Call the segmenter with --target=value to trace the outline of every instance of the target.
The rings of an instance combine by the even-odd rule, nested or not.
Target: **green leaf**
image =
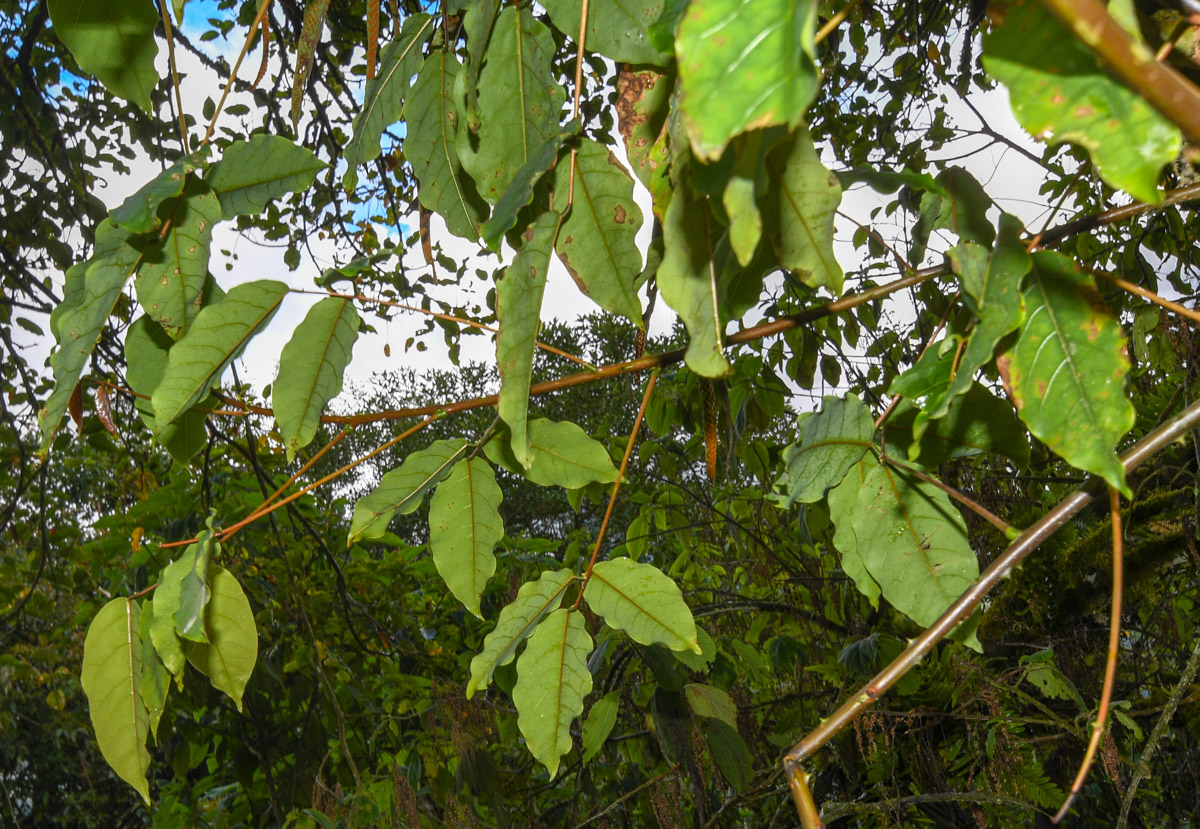
[[[533,461],[527,429],[528,405],[534,355],[540,324],[541,307],[552,249],[559,230],[560,213],[549,211],[540,216],[523,235],[524,240],[513,261],[496,282],[496,311],[499,322],[499,331],[496,338],[497,360],[501,382],[498,400],[498,415],[510,429],[512,450],[517,462],[526,467]]]
[[[826,395],[820,412],[804,419],[801,423],[800,440],[784,449],[783,459],[786,469],[776,485],[786,493],[786,504],[815,502],[823,498],[828,489],[837,485],[873,444],[875,427],[870,411],[855,395],[849,393],[844,400]]]
[[[385,533],[394,515],[409,514],[418,508],[429,490],[442,481],[470,447],[462,441],[443,440],[408,455],[399,467],[386,473],[372,492],[356,502],[348,538],[349,545],[360,539],[377,539]]]
[[[325,405],[341,392],[344,371],[351,359],[353,346],[358,334],[360,319],[351,299],[329,296],[312,307],[281,353],[279,371],[272,385],[272,406],[289,461],[294,457],[295,451],[307,445],[316,434]]]
[[[748,789],[753,779],[753,763],[748,747],[736,729],[720,719],[708,719],[707,724],[706,737],[711,754],[726,781],[739,793]]]
[[[798,127],[818,85],[814,40],[817,4],[811,0],[692,0],[678,28],[676,47],[682,91],[681,106],[693,150],[700,159],[719,160],[729,140],[741,132],[777,124]]]
[[[204,613],[204,624],[209,632],[209,644],[187,643],[187,660],[210,679],[214,687],[228,695],[241,712],[243,693],[257,660],[257,632],[251,607],[237,579],[225,569],[215,564],[209,564],[208,575],[212,596]]]
[[[1009,4],[1000,23],[990,28],[983,38],[983,61],[987,72],[1007,86],[1015,117],[1029,133],[1052,144],[1071,142],[1087,148],[1100,175],[1111,185],[1146,203],[1156,203],[1162,198],[1157,186],[1160,169],[1178,156],[1181,144],[1180,131],[1139,95],[1110,76],[1090,49],[1052,16],[1039,2]]]
[[[434,20],[429,14],[413,14],[406,18],[398,38],[385,46],[381,53],[377,76],[366,83],[363,105],[352,124],[352,136],[343,153],[348,166],[342,180],[345,187],[353,188],[357,181],[357,167],[379,157],[381,150],[380,142],[384,129],[401,118],[405,96],[412,78],[421,69],[422,49],[435,30]]]
[[[529,420],[529,429],[531,462],[525,473],[528,480],[542,486],[559,486],[568,489],[577,489],[594,482],[610,483],[616,480],[618,472],[605,446],[590,437],[574,422],[557,422],[542,418]]]
[[[111,93],[136,104],[151,113],[151,92],[160,79],[154,65],[157,49],[154,33],[159,17],[155,4],[146,0],[50,0],[48,7],[55,35],[70,51],[81,69],[97,78]]]
[[[501,0],[472,0],[463,17],[463,25],[467,38],[467,54],[461,86],[463,90],[464,113],[471,131],[477,133],[479,126],[478,99],[478,77],[497,17],[500,11]]]
[[[548,614],[557,609],[568,586],[575,578],[570,570],[544,571],[537,580],[525,583],[518,592],[516,598],[501,610],[495,627],[484,640],[482,651],[472,659],[470,667],[471,674],[466,693],[468,699],[472,698],[475,692],[487,688],[496,669],[512,661],[518,648]]]
[[[430,545],[435,566],[452,593],[473,613],[481,619],[480,598],[488,580],[495,571],[494,545],[503,537],[503,526],[498,509],[502,496],[491,467],[481,459],[465,459],[458,462],[434,493],[429,509]]]
[[[223,218],[228,219],[238,215],[255,215],[263,212],[270,201],[291,192],[300,192],[309,188],[318,172],[327,166],[310,151],[281,136],[258,134],[245,141],[234,141],[225,149],[221,160],[212,166],[204,177],[219,199]]]
[[[68,271],[63,301],[51,316],[51,328],[59,345],[50,360],[55,383],[54,391],[39,414],[39,424],[42,434],[41,453],[47,450],[67,409],[69,400],[110,316],[122,294],[124,286],[141,261],[140,253],[130,244],[131,234],[117,226],[108,218],[97,227],[93,257],[86,263],[74,266]]]
[[[142,315],[128,327],[125,340],[126,378],[131,390],[137,394],[147,396],[134,398],[134,405],[146,426],[154,433],[157,441],[166,448],[176,462],[184,465],[207,443],[208,437],[205,425],[207,414],[194,408],[189,410],[173,423],[162,428],[157,428],[152,404],[149,398],[153,393],[166,369],[169,351],[174,343],[163,329],[146,315]],[[199,402],[199,408],[212,408],[216,401],[210,397]]]
[[[723,191],[722,204],[729,219],[729,243],[737,258],[739,264],[745,267],[751,264],[762,236],[763,224],[762,214],[758,202],[767,187],[766,150],[770,149],[770,143],[766,141],[764,131],[756,130],[733,140],[736,152],[733,169]]]
[[[590,5],[585,41],[587,49],[618,63],[665,65],[670,62],[670,56],[662,53],[649,42],[648,29],[660,18],[665,0],[611,0]],[[583,0],[547,0],[544,5],[556,27],[574,40],[578,37]]]
[[[674,650],[689,650],[700,653],[694,619],[677,584],[654,566],[622,558],[596,563],[585,588],[584,597],[589,607],[611,627],[625,631],[636,642],[647,645],[662,644]]]
[[[931,624],[979,577],[978,561],[968,542],[965,523],[942,490],[905,475],[869,456],[856,465],[829,497],[830,517],[835,526],[834,544],[843,554],[844,569],[846,553],[858,557],[889,603],[924,627]],[[980,646],[972,630],[964,642],[978,651]]]
[[[689,340],[685,360],[688,367],[704,377],[722,377],[730,371],[730,365],[723,355],[724,325],[719,316],[717,274],[714,255],[719,229],[708,207],[707,198],[696,196],[686,184],[682,184],[673,195],[663,219],[664,253],[656,278],[663,299],[680,317],[688,330]]]
[[[145,248],[135,285],[140,305],[174,339],[181,337],[199,313],[207,278],[213,227],[222,217],[220,205],[215,195],[202,182],[189,186],[187,196],[176,199],[169,215],[171,226],[165,238]]]
[[[778,185],[769,196],[764,212],[767,227],[778,228],[770,236],[781,265],[791,271],[806,284],[813,287],[826,286],[834,295],[840,295],[843,285],[843,272],[836,260],[833,250],[834,216],[841,200],[841,187],[836,176],[825,168],[807,130],[802,128],[796,131],[792,143],[779,146],[768,155],[766,164],[770,179]]]
[[[161,227],[158,211],[162,204],[182,194],[188,174],[203,168],[207,162],[208,151],[207,147],[179,160],[161,172],[109,214],[110,218],[120,227],[134,234],[147,233]]]
[[[735,728],[736,724],[737,707],[727,692],[710,685],[688,683],[684,687],[684,691],[690,710],[697,716],[713,719],[717,719]]]
[[[575,164],[574,201],[565,217],[557,239],[556,250],[560,259],[582,292],[603,308],[626,317],[639,328],[643,327],[642,310],[635,283],[644,261],[636,243],[636,235],[644,220],[633,196],[633,179],[608,148],[590,139],[582,139],[578,142]],[[570,179],[570,164],[561,164],[556,171],[554,206],[565,211]]]
[[[517,682],[512,691],[512,698],[518,712],[518,725],[533,756],[546,767],[551,779],[556,776],[560,758],[573,746],[569,726],[583,712],[583,700],[593,687],[592,676],[587,667],[587,659],[593,643],[586,630],[582,613],[560,609],[554,611],[537,626],[517,664]]]
[[[1055,252],[1036,253],[1029,286],[1024,293],[1026,320],[1018,341],[996,361],[1021,418],[1033,434],[1073,466],[1097,474],[1129,496],[1123,466],[1115,453],[1118,441],[1133,427],[1135,412],[1124,393],[1124,378],[1130,366],[1121,327],[1100,298],[1091,277],[1080,272],[1071,260]]]
[[[102,755],[115,772],[139,792],[149,806],[150,800],[146,773],[150,762],[146,741],[149,728],[149,716],[138,690],[138,682],[142,672],[139,609],[137,602],[122,597],[111,600],[100,611],[90,625],[85,639],[81,683],[88,700],[91,720]]]
[[[951,400],[945,415],[923,428],[919,439],[914,439],[915,421],[921,411],[907,400],[900,403],[885,424],[886,446],[889,454],[915,462],[928,469],[934,469],[947,460],[994,451],[1008,457],[1021,467],[1027,467],[1030,459],[1030,447],[1026,431],[1011,404],[997,398],[981,384],[973,383],[965,393]]]
[[[472,241],[478,239],[480,223],[487,212],[487,207],[478,194],[474,181],[463,170],[456,148],[459,117],[452,92],[463,67],[452,53],[440,49],[434,51],[424,63],[405,104],[404,111],[408,131],[404,141],[405,156],[411,165],[419,183],[418,194],[420,204],[444,218],[449,232]]]
[[[657,70],[623,66],[617,80],[618,97],[617,101],[618,129],[623,141],[630,166],[634,174],[651,193],[653,213],[661,219],[672,194],[669,172],[670,151],[666,128],[666,122],[670,101],[676,78],[672,68],[663,73]]]
[[[187,0],[171,0],[177,24],[182,26],[185,6]]]
[[[528,6],[519,8],[507,7],[496,20],[486,52],[486,58],[479,76],[478,97],[480,120],[477,152],[463,151],[461,139],[467,135],[460,133],[460,153],[464,166],[475,180],[484,199],[494,205],[520,169],[559,129],[559,114],[565,99],[565,91],[553,80],[555,76],[551,62],[555,49],[550,30],[534,18]]]
[[[152,638],[168,669],[178,678],[182,669],[182,662],[169,640],[175,636],[200,642],[206,641],[207,635],[204,628],[205,608],[211,597],[211,591],[207,579],[208,565],[213,553],[213,532],[210,518],[208,528],[200,533],[197,542],[190,545],[181,556],[164,567],[160,574],[155,594],[156,610],[151,629]]]
[[[553,168],[563,145],[579,132],[579,122],[573,119],[565,129],[553,136],[534,153],[518,171],[497,202],[491,218],[481,227],[480,232],[484,242],[494,252],[499,252],[504,235],[516,224],[519,212],[532,202],[535,186],[549,170]]]
[[[167,367],[152,399],[157,424],[160,428],[174,422],[216,383],[227,366],[238,356],[248,343],[270,320],[288,292],[288,286],[282,282],[264,280],[237,285],[221,300],[202,309],[184,336],[170,349]]]
[[[138,693],[147,711],[150,732],[156,742],[158,725],[165,707],[170,685],[170,675],[153,645],[151,631],[154,616],[153,601],[147,599],[142,605],[139,623],[139,640],[141,647],[141,672],[138,682]]]
[[[616,723],[619,706],[620,691],[612,691],[593,704],[584,722],[582,730],[583,756],[583,763],[587,764],[604,745]]]
[[[704,671],[709,664],[717,657],[717,646],[713,639],[703,628],[697,627],[697,642],[701,649],[699,654],[686,650],[673,652],[674,658],[691,670],[697,672]]]
[[[937,176],[934,187],[926,190],[922,195],[919,206],[919,217],[912,230],[913,240],[909,255],[909,262],[916,266],[924,260],[929,237],[934,229],[953,232],[962,242],[974,242],[990,248],[995,237],[995,229],[986,215],[993,203],[976,179],[960,167],[949,167]]]

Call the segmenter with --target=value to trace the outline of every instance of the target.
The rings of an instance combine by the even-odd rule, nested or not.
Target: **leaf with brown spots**
[[[620,73],[617,81],[618,95],[616,103],[618,126],[633,173],[651,193],[654,213],[661,218],[670,199],[672,189],[668,172],[670,154],[666,134],[666,119],[669,103],[675,84],[674,72],[661,73],[654,69],[635,69],[626,66]]]
[[[1030,284],[1023,294],[1027,318],[1017,342],[996,363],[1021,418],[1031,432],[1072,465],[1098,475],[1128,494],[1123,468],[1114,449],[1134,423],[1135,412],[1124,391],[1125,376],[1130,366],[1122,328],[1102,301],[1091,277],[1080,272],[1071,260],[1055,252],[1036,253]]]

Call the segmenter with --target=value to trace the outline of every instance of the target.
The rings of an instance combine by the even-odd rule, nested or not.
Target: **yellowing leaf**
[[[645,645],[662,644],[674,650],[689,650],[700,653],[694,619],[677,584],[656,567],[623,558],[597,563],[585,589],[584,597],[590,608],[612,627],[625,631],[635,641]]]
[[[150,801],[146,771],[151,760],[145,746],[149,727],[148,712],[137,687],[142,669],[142,643],[140,637],[140,610],[137,603],[125,598],[116,598],[105,605],[90,625],[85,639],[81,683],[88,700],[91,719],[101,753],[116,773],[139,792],[149,806]]]
[[[476,691],[488,688],[495,669],[507,664],[514,658],[517,649],[534,630],[543,618],[558,607],[567,588],[574,578],[570,570],[545,571],[538,579],[522,585],[515,599],[501,610],[495,629],[484,639],[483,650],[472,659],[470,669],[471,675],[465,694],[469,700]]]
[[[502,495],[490,466],[482,459],[460,460],[436,490],[430,504],[430,545],[435,566],[452,593],[474,614],[481,617],[480,598],[488,580],[495,571],[494,545],[503,537],[503,526],[498,510]]]
[[[257,660],[257,632],[251,607],[240,585],[232,574],[218,565],[211,564],[207,573],[212,595],[205,611],[204,623],[209,635],[209,644],[188,643],[186,653],[188,661],[210,679],[214,687],[227,694],[241,712],[243,692]]]
[[[585,628],[583,614],[560,608],[547,616],[538,626],[517,663],[517,682],[511,695],[518,712],[518,725],[529,750],[547,769],[551,779],[556,776],[560,759],[573,746],[569,726],[583,712],[583,701],[594,685],[586,663],[593,643]]]

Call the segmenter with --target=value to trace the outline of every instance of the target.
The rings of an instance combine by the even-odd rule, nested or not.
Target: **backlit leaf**
[[[990,27],[983,38],[983,61],[987,72],[1007,86],[1016,118],[1029,133],[1052,144],[1071,142],[1086,147],[1100,175],[1112,186],[1126,191],[1142,202],[1159,202],[1158,177],[1162,167],[1178,155],[1181,143],[1180,131],[1138,94],[1111,77],[1091,50],[1050,14],[1040,2],[1008,3],[1000,24]]]
[[[166,371],[152,398],[157,424],[160,428],[175,421],[216,383],[227,366],[239,355],[249,342],[270,320],[287,294],[288,286],[282,282],[264,280],[237,285],[221,300],[202,309],[184,336],[170,349]]]
[[[534,187],[555,164],[562,146],[579,131],[579,122],[573,119],[566,128],[553,136],[532,155],[518,171],[497,202],[491,218],[481,227],[480,232],[484,242],[493,252],[499,252],[503,236],[516,224],[519,212],[533,201]]]
[[[461,139],[459,149],[464,165],[476,182],[483,198],[494,205],[520,169],[559,130],[559,113],[565,98],[565,91],[555,82],[551,61],[555,48],[550,30],[535,19],[529,7],[506,8],[495,21],[478,84],[479,127],[477,152],[464,151]]]
[[[416,510],[422,502],[426,493],[444,479],[470,446],[461,441],[442,440],[408,455],[399,467],[385,474],[376,488],[356,503],[348,539],[348,544],[360,539],[374,539],[384,535],[393,516],[408,514]]]
[[[732,136],[756,128],[782,124],[793,128],[799,125],[816,90],[818,77],[814,41],[817,3],[812,0],[692,0],[679,26],[675,44],[683,92],[681,104],[693,150],[700,159],[718,160]]]
[[[517,664],[518,679],[511,695],[518,712],[518,725],[529,750],[547,769],[551,780],[556,776],[560,759],[573,746],[569,726],[583,712],[583,700],[592,689],[593,681],[586,664],[593,642],[586,630],[582,613],[561,609],[554,611],[537,626]]]
[[[633,173],[651,193],[653,214],[661,218],[669,202],[672,191],[669,175],[670,152],[665,129],[669,103],[676,79],[673,71],[669,70],[664,74],[657,70],[622,66],[617,81],[618,96],[616,105],[618,117],[618,130],[623,140],[628,160]]]
[[[978,560],[968,544],[965,522],[942,490],[908,476],[870,456],[860,461],[829,496],[830,517],[835,526],[834,542],[838,550],[857,557],[889,603],[924,627],[933,623],[979,576]],[[980,647],[974,633],[960,626],[959,635],[965,634],[965,643],[978,651]]]
[[[964,394],[955,397],[949,404],[946,414],[923,429],[919,440],[914,440],[914,421],[921,411],[908,401],[901,401],[885,424],[886,445],[889,455],[918,463],[928,469],[935,469],[946,460],[989,452],[1001,453],[1023,467],[1029,465],[1030,447],[1027,433],[1011,404],[1004,400],[999,400],[981,384],[973,383]]]
[[[495,571],[494,545],[503,537],[503,526],[498,509],[502,496],[491,467],[482,459],[465,459],[458,462],[434,493],[429,509],[430,545],[435,566],[452,593],[474,614],[481,617],[480,598],[488,580]]]
[[[919,217],[912,229],[912,242],[908,260],[916,266],[924,261],[929,238],[933,230],[944,230],[955,234],[961,242],[973,242],[990,248],[995,237],[995,230],[987,214],[993,203],[977,180],[961,167],[951,166],[942,171],[937,177],[932,187],[923,191],[919,204]]]
[[[641,305],[634,282],[643,268],[643,258],[634,240],[643,220],[641,211],[633,199],[633,179],[608,148],[590,139],[580,139],[575,158],[574,201],[562,224],[556,246],[558,255],[581,291],[603,308],[625,317],[639,327],[643,326]],[[556,171],[554,206],[565,211],[570,177],[570,163],[561,163]]]
[[[157,728],[164,710],[170,686],[170,675],[153,645],[151,631],[154,616],[152,600],[147,600],[142,604],[139,625],[139,640],[141,647],[141,674],[138,681],[138,692],[147,712],[150,733],[157,743]]]
[[[498,278],[496,288],[496,311],[499,322],[499,331],[496,338],[497,361],[501,382],[498,401],[498,414],[510,430],[512,451],[518,463],[527,468],[532,461],[527,425],[529,393],[534,355],[540,326],[541,307],[551,253],[559,227],[560,213],[549,211],[540,216],[523,235],[523,242],[511,264]]]
[[[788,505],[798,502],[811,503],[821,500],[829,488],[836,486],[873,444],[875,428],[870,411],[855,395],[851,394],[842,399],[829,396],[824,398],[821,411],[802,420],[800,440],[784,449],[783,458],[786,469],[777,485],[785,492]]]
[[[403,108],[408,131],[404,144],[405,156],[412,166],[419,183],[418,195],[421,205],[440,214],[450,232],[465,239],[478,239],[480,222],[487,213],[487,207],[478,194],[474,182],[463,169],[456,150],[457,135],[460,125],[453,94],[455,83],[463,68],[453,54],[441,49],[434,51],[423,65]]]
[[[665,65],[671,57],[659,51],[649,42],[648,30],[662,14],[664,0],[609,0],[605,2],[590,4],[586,38],[586,48],[619,63]],[[555,26],[573,39],[578,37],[583,0],[548,0],[544,4]]]
[[[689,650],[700,653],[694,619],[677,584],[660,570],[652,565],[621,558],[597,563],[585,590],[584,597],[592,611],[603,617],[609,626],[625,631],[635,641],[646,645],[662,644],[674,650]]]
[[[1055,252],[1036,253],[1029,286],[1023,293],[1027,317],[1018,342],[996,361],[1020,416],[1031,432],[1072,465],[1096,474],[1128,495],[1123,467],[1115,452],[1118,441],[1133,427],[1135,411],[1125,395],[1124,380],[1130,365],[1121,326],[1102,301],[1091,277],[1080,272],[1072,261]]]
[[[214,687],[227,694],[241,712],[243,692],[257,660],[257,632],[251,607],[237,579],[225,569],[211,563],[207,572],[212,595],[205,611],[204,624],[209,633],[209,643],[188,643],[186,647],[187,660],[210,679]]]
[[[544,486],[559,486],[569,489],[577,489],[593,482],[610,483],[617,479],[617,471],[607,450],[603,445],[589,436],[574,422],[558,422],[543,418],[529,420],[529,429],[531,462],[525,474],[531,482]]]
[[[522,585],[515,599],[501,610],[495,627],[484,640],[482,651],[472,659],[466,695],[469,700],[476,691],[485,689],[490,685],[493,674],[496,669],[512,661],[518,648],[533,632],[539,622],[560,605],[567,588],[575,578],[570,570],[544,571],[538,579]]]
[[[358,334],[360,319],[352,300],[340,297],[328,297],[312,307],[281,353],[279,373],[272,385],[272,405],[289,460],[293,458],[296,450],[305,447],[316,434],[325,405],[340,393],[345,369],[351,360],[353,346]]]
[[[776,183],[775,189],[767,195],[765,222],[778,229],[770,236],[781,265],[790,270],[806,284],[814,287],[825,286],[835,295],[840,295],[843,284],[843,272],[833,254],[833,233],[834,217],[841,200],[841,188],[836,176],[824,167],[806,129],[800,129],[795,134],[791,144],[783,144],[768,155],[766,164],[770,179]]]
[[[110,217],[115,224],[132,233],[147,233],[158,228],[162,224],[157,212],[163,203],[182,194],[188,174],[203,168],[207,161],[207,147],[179,160],[162,171],[136,192],[130,196],[117,208],[111,212]]]
[[[85,639],[81,683],[88,700],[91,719],[101,753],[115,772],[139,792],[149,806],[150,800],[146,772],[151,761],[145,743],[149,729],[149,717],[138,688],[142,667],[142,644],[140,638],[140,610],[137,602],[122,597],[113,599],[102,608],[90,625]]]
[[[157,49],[154,32],[159,20],[156,5],[148,0],[50,0],[48,8],[55,36],[65,44],[81,68],[95,77],[113,94],[136,104],[147,112],[151,111],[151,92],[160,79],[154,65]]]
[[[146,247],[135,283],[139,303],[150,317],[175,339],[181,337],[199,313],[207,278],[213,227],[222,217],[220,205],[215,195],[201,182],[190,185],[187,194],[175,200],[168,215],[171,225],[164,239]]]
[[[582,727],[583,761],[586,765],[603,746],[616,723],[619,707],[620,691],[611,691],[593,704]]]
[[[281,136],[258,134],[244,141],[234,141],[224,150],[222,158],[207,171],[205,179],[220,201],[222,216],[227,219],[240,215],[254,215],[262,212],[270,201],[291,192],[300,192],[311,186],[316,174],[326,166],[309,150]]]
[[[362,108],[355,117],[351,129],[352,136],[344,151],[347,167],[342,184],[352,189],[357,181],[357,167],[380,156],[381,150],[381,136],[388,126],[400,120],[411,80],[422,68],[422,49],[435,30],[433,18],[427,14],[413,14],[405,19],[399,38],[386,45],[382,51],[377,76],[366,83]]]

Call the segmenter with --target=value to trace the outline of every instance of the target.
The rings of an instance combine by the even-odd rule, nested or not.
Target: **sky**
[[[283,261],[284,248],[264,245],[237,233],[232,222],[219,224],[214,233],[210,269],[225,289],[249,279],[280,279],[295,288],[310,289],[323,269],[340,263],[330,242],[311,238],[299,269],[290,272]],[[346,379],[347,394],[353,389],[370,389],[372,374],[405,368],[452,368],[440,331],[426,337],[427,352],[405,351],[404,344],[424,323],[424,316],[402,312],[386,323],[368,317],[379,333],[360,335]],[[995,145],[955,162],[976,176],[1001,207],[1036,228],[1045,218],[1046,206],[1036,191],[1043,179],[1041,168],[1011,148]],[[320,298],[292,294],[267,329],[237,365],[239,376],[260,395],[276,374],[279,353],[306,312]],[[571,320],[598,308],[578,291],[559,261],[553,259],[543,306],[543,319]],[[241,46],[245,31],[235,26],[229,38],[200,42],[208,17],[216,14],[216,0],[193,0],[187,5],[182,30],[212,57],[224,57],[232,64]],[[185,49],[176,49],[184,109],[199,118],[206,98],[219,98],[219,80]],[[972,104],[994,129],[1040,156],[1043,150],[1015,123],[1003,88],[972,96]],[[159,171],[159,166],[148,158],[133,163],[129,175],[107,177],[97,195],[112,209]],[[900,210],[892,219],[871,219],[871,211],[891,200],[861,185],[844,194],[841,210],[858,221],[874,224],[909,221]],[[438,217],[433,218],[433,237],[442,241],[450,257],[468,260],[490,272],[498,261],[479,247],[447,234]],[[856,224],[839,218],[836,230],[835,254],[848,273],[859,266],[859,255],[850,242]],[[464,286],[452,288],[442,297],[458,305],[480,303],[488,285],[471,277]],[[463,337],[462,360],[495,360],[492,337]],[[650,196],[635,179],[636,198],[645,218],[638,240],[642,251],[650,240]],[[950,109],[951,121],[967,129],[978,128],[980,119],[967,107],[959,103]],[[653,318],[652,334],[671,330],[675,315],[659,301]],[[942,153],[953,158],[988,140],[980,137],[957,141]],[[239,73],[244,79],[255,75],[262,54],[257,49],[248,54]],[[944,239],[931,242],[929,260],[937,259],[950,242]],[[894,317],[912,316],[901,299],[891,303]],[[248,96],[231,93],[226,107],[243,101],[255,109]],[[168,74],[166,49],[159,49],[159,72]],[[418,250],[405,258],[415,268],[424,264]],[[269,76],[278,71],[278,55],[272,54]],[[379,227],[380,238],[396,234],[394,229]],[[500,256],[506,263],[512,256],[507,247]],[[619,140],[613,150],[625,161]],[[825,147],[825,162],[832,164],[832,153]],[[361,84],[355,94],[361,99]]]

